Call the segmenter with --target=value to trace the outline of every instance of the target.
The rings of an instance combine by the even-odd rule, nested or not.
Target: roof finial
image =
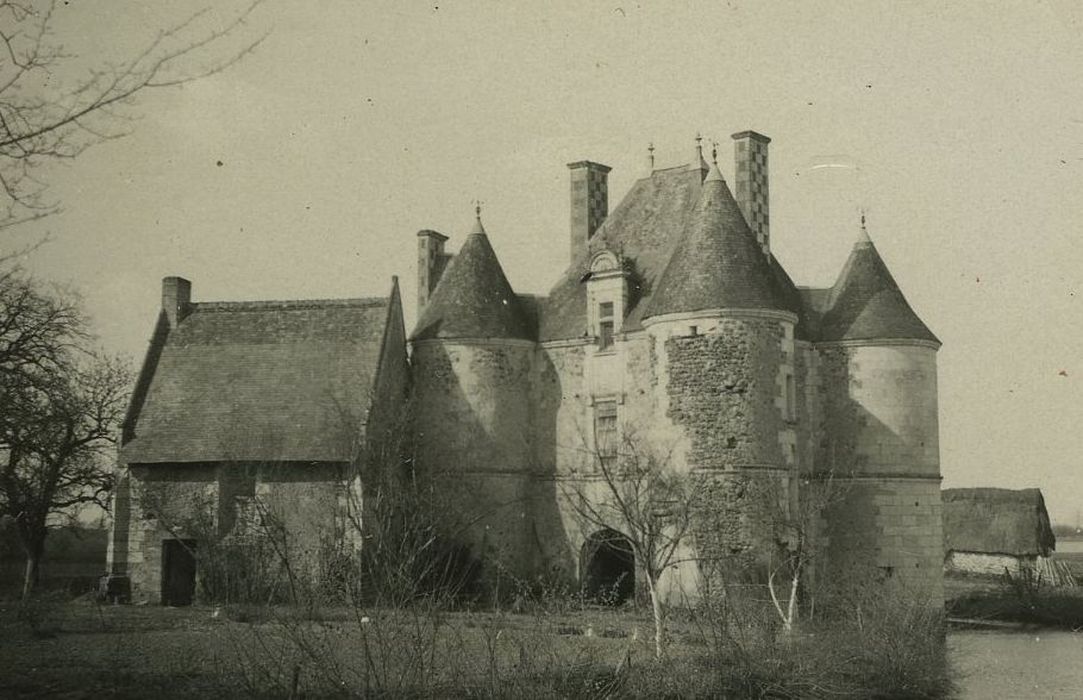
[[[868,234],[866,226],[866,211],[865,207],[860,207],[860,231],[858,243],[859,245],[864,244],[871,244],[871,240]]]
[[[481,208],[482,202],[479,198],[474,200],[475,208],[474,206],[476,219],[471,234],[486,234],[485,230],[481,222]]]
[[[718,162],[717,159],[717,154],[718,142],[713,140],[712,141],[712,149],[711,151],[712,161],[716,166]]]
[[[707,170],[707,164],[703,158],[703,150],[702,143],[703,137],[698,131],[695,137],[696,145],[696,151],[692,165],[692,169]]]
[[[651,172],[653,172],[655,163],[655,157],[654,155],[655,147],[653,146],[653,142],[650,142],[647,149],[648,153],[649,168]]]

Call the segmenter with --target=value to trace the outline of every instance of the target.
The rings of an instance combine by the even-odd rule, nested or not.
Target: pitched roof
[[[833,289],[821,322],[821,340],[915,339],[940,343],[936,337],[913,311],[867,234],[863,234],[856,243]]]
[[[619,253],[630,267],[629,310],[623,325],[624,330],[634,331],[642,328],[642,320],[659,288],[663,274],[689,229],[703,189],[704,170],[682,166],[654,171],[650,176],[638,180],[598,229],[586,248],[571,264],[546,298],[539,300],[539,337],[541,341],[582,337],[587,333],[586,290],[582,282],[592,256],[604,248]],[[799,298],[788,277],[777,261],[768,266],[765,256],[759,253],[763,266],[759,269],[770,288],[771,307],[795,311],[799,309]],[[759,250],[752,233],[748,232],[753,248]],[[737,209],[740,225],[747,226]],[[763,285],[757,281],[755,287],[762,291]],[[725,215],[734,216],[731,209]]]
[[[510,286],[479,219],[458,253],[453,258],[441,277],[410,338],[414,340],[436,338],[484,338],[533,339],[533,335],[520,308],[520,302]]]
[[[1055,538],[1041,492],[1038,488],[1015,490],[993,488],[960,488],[941,491],[944,541],[945,552],[953,551],[1003,554],[1015,556],[1047,556],[1055,547]]]
[[[387,298],[269,302],[193,303],[185,317],[165,334],[156,362],[148,373],[145,397],[131,412],[130,436],[121,449],[121,458],[128,463],[229,461],[344,461],[349,458],[349,443],[365,415],[379,363],[385,332],[394,304]]]

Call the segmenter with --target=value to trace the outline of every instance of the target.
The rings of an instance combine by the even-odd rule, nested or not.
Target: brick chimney
[[[191,299],[191,282],[181,277],[171,276],[162,279],[162,309],[166,314],[171,328],[175,328],[187,314]]]
[[[747,222],[766,255],[770,254],[768,165],[768,145],[771,139],[754,131],[744,131],[732,135],[735,145],[736,174],[735,179],[735,199]]]
[[[417,311],[419,315],[427,304],[448,262],[452,256],[444,252],[444,247],[448,237],[435,231],[429,230],[420,230],[418,234],[418,268],[417,291]]]
[[[587,248],[589,240],[608,215],[608,194],[607,177],[612,168],[605,165],[589,161],[579,161],[567,165],[571,172],[570,183],[571,201],[570,224],[570,261],[574,262]]]

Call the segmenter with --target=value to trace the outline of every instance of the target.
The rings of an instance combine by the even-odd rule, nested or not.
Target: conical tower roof
[[[872,242],[863,226],[860,236],[832,290],[828,306],[821,325],[821,339],[826,341],[849,340],[920,340],[940,343],[936,337],[913,311]]]
[[[787,306],[778,298],[779,294],[769,262],[748,226],[718,168],[714,165],[704,181],[699,199],[690,217],[684,234],[659,281],[644,317],[684,312],[725,308],[787,310]]]
[[[454,256],[443,274],[422,314],[411,338],[415,340],[438,338],[444,339],[473,338],[530,339],[530,334],[517,299],[491,246],[479,216],[459,252]]]

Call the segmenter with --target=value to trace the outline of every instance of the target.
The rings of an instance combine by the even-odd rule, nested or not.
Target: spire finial
[[[481,222],[481,209],[482,201],[479,199],[474,199],[474,207],[476,219],[471,234],[485,234],[486,232]]]
[[[691,165],[692,169],[698,169],[705,172],[708,168],[707,162],[703,158],[703,149],[702,142],[703,138],[701,133],[697,132],[695,138],[696,145],[695,150],[695,154]]]
[[[865,207],[860,207],[859,211],[860,213],[860,232],[857,245],[871,244],[871,239],[869,236],[866,226],[866,211]]]
[[[713,140],[711,141],[712,147],[711,153],[712,159],[712,163],[717,164],[717,156],[718,142]]]
[[[653,142],[649,142],[647,150],[649,155],[648,154],[649,165],[651,172],[653,172],[655,163],[655,158],[654,154],[655,148]]]

